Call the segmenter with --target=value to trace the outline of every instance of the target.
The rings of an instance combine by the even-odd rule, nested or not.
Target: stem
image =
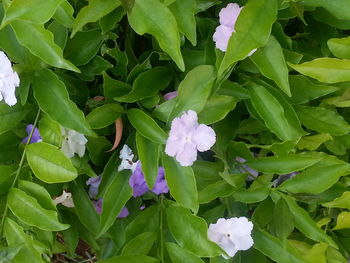
[[[28,137],[28,139],[25,145],[17,171],[14,179],[12,183],[10,188],[13,188],[15,185],[19,176],[21,169],[22,169],[25,158],[25,151],[26,147],[29,143],[31,140],[36,126],[40,115],[40,109],[39,109],[36,116],[33,126],[33,127]],[[6,203],[2,219],[0,225],[0,237],[2,236],[3,232],[4,222],[8,212],[8,204],[6,201]]]
[[[163,201],[164,197],[162,194],[160,197],[160,251],[161,263],[165,263],[164,258],[164,241],[163,224],[163,214],[164,206]]]

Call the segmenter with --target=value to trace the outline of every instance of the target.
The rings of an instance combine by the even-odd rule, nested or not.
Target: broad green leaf
[[[165,243],[167,250],[171,258],[174,263],[184,263],[182,262],[191,263],[205,263],[199,257],[190,252],[174,243],[166,242],[168,243]]]
[[[270,79],[274,81],[283,92],[289,96],[291,96],[291,93],[289,85],[288,76],[288,69],[284,57],[282,49],[278,41],[271,35],[266,46],[260,49],[253,54],[250,58],[257,66],[263,75]]]
[[[122,102],[127,102],[129,103],[138,101],[147,98],[151,97],[155,95],[160,91],[165,89],[169,85],[173,78],[171,71],[166,67],[156,67],[142,73],[137,77],[133,83],[132,90],[127,94],[120,97],[116,97],[115,100]]]
[[[322,206],[327,207],[334,208],[342,208],[350,210],[350,192],[348,191],[346,191],[339,197],[330,202],[323,203]]]
[[[284,198],[288,205],[290,210],[294,217],[294,222],[297,229],[301,232],[307,237],[315,241],[322,242],[327,244],[335,248],[339,248],[338,247],[334,241],[321,229],[317,226],[316,222],[310,217],[309,213],[299,206],[295,200],[291,197],[282,194],[278,194],[281,195],[283,199]]]
[[[134,108],[129,110],[128,109],[127,115],[129,120],[136,130],[143,136],[156,143],[160,144],[164,144],[166,141],[168,136],[167,135],[162,128],[160,128],[158,124],[147,114],[141,110],[139,109]]]
[[[166,210],[167,220],[169,229],[172,235],[179,245],[183,248],[193,253],[198,256],[203,257],[211,257],[220,255],[222,252],[220,248],[216,244],[212,242],[207,239],[207,232],[208,228],[206,222],[202,218],[192,215],[190,211],[180,206],[174,205],[170,205]]]
[[[350,18],[350,2],[347,0],[334,0],[330,1],[326,0],[309,0],[304,2],[307,6],[322,7],[330,13],[339,19],[349,20]]]
[[[50,210],[45,209],[40,206],[36,199],[28,195],[23,191],[15,188],[11,188],[9,192],[8,197],[8,206],[12,213],[22,221],[30,226],[34,226],[40,229],[48,231],[59,231],[67,229],[70,225],[62,224],[58,221],[57,212]]]
[[[33,182],[28,181],[24,180],[20,180],[18,184],[18,188],[25,192],[29,195],[35,198],[38,202],[44,209],[51,210],[57,210],[55,204],[54,204],[50,195],[48,191],[42,186]]]
[[[168,6],[168,7],[174,16],[177,22],[178,26],[180,32],[183,33],[193,46],[196,46],[197,41],[196,30],[196,21],[194,15],[196,11],[196,0],[176,0]]]
[[[204,107],[202,111],[198,114],[199,123],[210,124],[216,123],[217,122],[225,118],[227,114],[233,110],[236,106],[237,102],[240,101],[236,98],[231,96],[215,95],[213,95],[207,102]]]
[[[13,247],[9,247],[1,248],[0,251],[0,263],[4,263],[13,262],[14,257],[18,254],[22,247],[22,245],[18,245]]]
[[[145,178],[147,185],[149,189],[153,189],[153,187],[156,181],[158,173],[159,166],[160,144],[157,144],[151,141],[144,137],[138,132],[136,134],[136,142],[138,155],[141,162],[141,168]]]
[[[235,24],[235,33],[233,33],[229,41],[227,50],[221,63],[218,75],[222,76],[227,69],[236,62],[243,59],[248,56],[251,51],[255,49],[263,46],[267,43],[271,30],[272,24],[276,21],[278,4],[276,0],[251,0],[243,8]]]
[[[350,228],[350,212],[348,212],[344,211],[340,213],[337,218],[337,222],[335,228],[334,226],[333,230],[347,229]]]
[[[117,0],[90,0],[87,6],[83,7],[79,12],[75,20],[74,21],[72,31],[72,36],[74,36],[76,32],[80,30],[84,25],[91,22],[95,22],[106,15],[111,12],[119,6],[120,6],[120,2]]]
[[[251,160],[245,163],[243,163],[251,168],[264,173],[287,174],[295,171],[299,171],[304,169],[315,164],[323,159],[323,156],[315,155],[306,153],[304,154],[292,154],[285,156],[278,157],[280,156],[261,157],[254,160]]]
[[[14,20],[26,20],[35,23],[39,24],[43,24],[47,22],[54,14],[57,8],[64,0],[12,0],[7,8],[1,25],[2,27],[7,24]]]
[[[106,104],[96,108],[86,116],[86,120],[90,125],[92,129],[100,129],[105,127],[111,124],[120,117],[123,112],[124,112],[124,108],[120,105],[115,103],[113,104]]]
[[[328,40],[327,43],[328,46],[331,52],[337,57],[341,59],[350,59],[350,37],[346,37],[348,38],[333,38]]]
[[[288,206],[283,198],[280,198],[277,202],[274,208],[272,219],[272,224],[270,225],[273,232],[280,240],[286,240],[291,233],[293,232],[294,228],[294,219],[288,207]],[[283,224],[280,223],[283,222]]]
[[[333,135],[340,136],[349,133],[350,129],[350,125],[345,121],[343,117],[336,112],[322,107],[298,106],[295,108],[300,120],[303,125],[312,130],[318,131],[320,133],[327,133]]]
[[[253,106],[259,115],[263,120],[266,126],[282,140],[293,140],[299,138],[301,135],[299,131],[301,129],[291,123],[286,116],[285,110],[276,98],[268,91],[263,86],[253,85],[250,90],[251,97],[251,101]]]
[[[324,166],[316,167],[312,167],[303,172],[298,174],[294,177],[284,182],[279,188],[280,190],[289,192],[294,193],[303,193],[318,194],[324,192],[332,186],[338,181],[340,177],[350,174],[350,168],[348,164],[339,164],[337,165]]]
[[[219,197],[225,197],[230,195],[237,189],[223,180],[219,181],[216,182],[216,183],[208,185],[208,186],[200,190],[198,194],[198,199],[200,204],[207,203]]]
[[[308,263],[302,259],[300,255],[293,250],[291,246],[285,244],[280,240],[274,236],[273,236],[264,230],[260,229],[259,226],[254,226],[253,236],[254,244],[254,248],[258,250],[270,258],[277,262],[282,263]]]
[[[110,184],[107,188],[103,196],[103,201],[101,217],[101,222],[99,232],[99,237],[108,230],[114,222],[116,218],[132,195],[132,190],[129,184],[130,171],[122,171],[115,176]]]
[[[99,260],[98,263],[142,263],[158,263],[160,262],[159,259],[147,256],[135,255],[124,255],[122,256],[118,256],[103,260]]]
[[[141,35],[148,33],[154,36],[157,40],[160,46],[176,63],[180,70],[184,71],[185,69],[184,63],[180,49],[180,37],[178,32],[176,19],[166,5],[157,0],[135,0],[132,8],[128,12],[128,20],[131,26],[135,31],[137,33]]]
[[[305,62],[302,64],[294,64],[288,63],[289,66],[300,73],[306,76],[311,77],[325,83],[335,83],[347,81],[350,81],[350,60],[344,59],[343,60],[335,58],[328,58],[318,58],[311,61]]]
[[[43,181],[47,183],[57,183],[68,182],[74,180],[78,175],[76,170],[69,159],[65,156],[61,150],[54,146],[46,143],[41,142],[39,143],[34,143],[29,145],[25,148],[27,160],[29,165],[33,172],[36,177]]]
[[[45,115],[40,119],[39,124],[39,130],[41,137],[44,143],[45,142],[54,145],[58,147],[61,146],[62,138],[61,130],[60,126],[57,122],[52,120],[48,115]]]
[[[193,171],[191,167],[186,167],[182,166],[176,161],[171,157],[164,154],[162,160],[163,166],[165,170],[165,177],[171,194],[178,203],[185,207],[190,209],[195,212],[197,212],[199,207],[198,202],[198,197],[196,183]]]
[[[0,134],[2,134],[16,127],[19,122],[24,119],[28,112],[29,112],[30,108],[26,106],[22,106],[18,103],[15,105],[11,107],[6,104],[2,102],[0,102]]]
[[[67,28],[71,28],[74,20],[73,16],[74,10],[74,9],[67,0],[65,1],[62,2],[62,3],[57,9],[54,15],[55,20]]]
[[[185,78],[181,82],[178,89],[178,94],[176,102],[176,105],[171,114],[170,119],[171,120],[181,114],[185,111],[189,110],[193,110],[199,113],[204,108],[208,98],[212,91],[212,90],[216,76],[216,72],[214,67],[209,65],[200,65],[188,72]]]
[[[18,20],[11,23],[11,27],[12,27],[15,33],[19,43],[24,46],[34,55],[38,57],[48,64],[52,66],[73,71],[79,72],[79,69],[75,67],[72,63],[67,60],[63,58],[63,53],[61,49],[54,41],[54,36],[49,30],[45,29],[43,25],[29,23],[27,22]],[[34,38],[37,41],[33,41]]]
[[[147,255],[150,250],[152,247],[157,237],[157,233],[153,232],[144,232],[133,239],[126,243],[122,251],[122,255]]]
[[[0,165],[0,175],[1,173],[0,180],[0,195],[7,193],[7,192],[11,186],[11,185],[13,181],[16,170],[16,167],[7,165]]]
[[[81,224],[83,224],[88,230],[94,234],[97,234],[99,228],[100,220],[99,216],[96,211],[95,208],[86,191],[82,186],[76,183],[75,184],[71,184],[70,191],[71,189],[75,209],[76,213],[80,220]]]
[[[328,263],[348,263],[348,260],[337,250],[331,247],[328,247],[327,252],[327,257]]]
[[[297,144],[297,148],[300,150],[306,149],[310,151],[313,151],[317,149],[323,143],[333,139],[334,138],[330,135],[326,133],[324,134],[320,134],[309,136],[302,137]]]
[[[65,86],[58,78],[57,75],[48,69],[43,69],[40,71],[36,72],[35,77],[33,82],[34,96],[42,110],[49,115],[50,118],[56,121],[67,128],[73,129],[80,133],[88,135],[95,135],[91,130],[89,125],[85,119],[82,111],[80,111],[76,105],[69,99],[69,96]],[[50,84],[48,87],[48,82]]]
[[[119,97],[124,95],[128,93],[131,89],[130,85],[119,80],[114,79],[110,77],[105,73],[103,73],[103,92],[104,96],[108,99],[112,99],[115,97]]]

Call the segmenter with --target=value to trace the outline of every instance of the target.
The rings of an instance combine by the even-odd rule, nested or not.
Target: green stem
[[[15,185],[17,181],[25,159],[25,149],[27,148],[24,148],[19,165],[14,179],[11,185],[11,187],[12,189]],[[33,127],[28,137],[28,139],[25,146],[27,146],[29,143],[32,137],[36,126],[40,115],[40,109],[39,109],[36,116],[33,126]],[[7,217],[8,209],[8,204],[6,201],[6,203],[2,219],[0,225],[0,237],[2,236],[5,219]]]
[[[163,218],[164,202],[163,204],[164,197],[162,194],[160,197],[160,251],[161,263],[165,263],[164,258],[164,241],[163,224]]]

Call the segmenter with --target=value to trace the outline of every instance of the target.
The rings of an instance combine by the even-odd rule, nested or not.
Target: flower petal
[[[221,9],[219,15],[220,24],[234,29],[236,21],[243,7],[241,7],[237,4],[235,3],[231,3],[226,6],[226,7]]]
[[[183,166],[191,166],[193,163],[197,158],[197,149],[195,144],[189,142],[185,144],[184,150],[176,155],[176,160]]]
[[[193,134],[192,138],[192,142],[196,145],[197,149],[201,152],[209,150],[215,143],[216,139],[216,135],[214,130],[210,127],[203,124],[200,124],[197,128]]]
[[[216,48],[220,49],[221,51],[226,52],[229,40],[231,36],[234,31],[235,30],[224,25],[221,25],[217,27],[215,32],[213,36],[213,39],[216,45]]]

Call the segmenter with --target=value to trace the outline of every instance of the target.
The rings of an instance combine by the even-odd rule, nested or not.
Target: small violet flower
[[[170,92],[163,95],[165,96],[163,96],[165,100],[170,100],[178,96],[178,92],[176,91],[172,91],[174,92]]]
[[[149,189],[147,185],[143,174],[141,168],[141,162],[139,161],[138,160],[137,165],[135,170],[132,174],[129,180],[129,184],[133,189],[133,196],[136,197],[140,196],[147,192]],[[166,180],[165,179],[164,172],[164,168],[159,166],[158,173],[155,184],[152,190],[152,192],[153,192],[158,195],[162,193],[168,193],[169,191]]]
[[[85,145],[88,141],[84,135],[79,133],[74,130],[67,129],[63,127],[61,127],[61,133],[63,138],[62,143],[62,150],[65,155],[70,158],[72,158],[75,154],[76,152],[82,158],[85,152]]]
[[[86,186],[87,184],[89,187],[89,195],[91,199],[95,198],[98,194],[98,190],[101,180],[101,176],[98,176],[96,177],[89,178],[86,182]]]
[[[244,7],[239,7],[239,5],[235,3],[230,3],[224,8],[222,8],[219,14],[219,18],[220,24],[216,29],[216,30],[213,36],[213,39],[216,44],[216,48],[220,49],[221,51],[226,52],[229,40],[233,32],[235,32],[235,25],[239,15],[243,8]],[[248,55],[249,56],[253,54],[256,50],[257,49],[253,49]]]
[[[20,80],[18,75],[14,70],[13,72],[12,66],[10,61],[4,52],[0,51],[0,101],[4,100],[7,105],[12,106],[16,104],[17,100],[15,95],[15,91],[16,87],[18,87],[20,83]]]
[[[234,159],[240,163],[242,163],[241,167],[239,167],[240,172],[244,173],[248,173],[249,174],[247,178],[248,181],[252,181],[255,178],[259,176],[259,172],[251,168],[247,165],[242,164],[245,163],[247,160],[241,157],[238,156]]]
[[[38,129],[36,128],[35,128],[32,136],[30,142],[29,140],[29,144],[38,142],[42,142],[42,139]],[[28,140],[31,132],[34,127],[32,124],[30,124],[26,126],[26,131],[28,135],[27,137],[23,138],[22,143],[27,143]]]
[[[165,152],[170,156],[175,157],[178,162],[183,166],[188,166],[192,165],[197,158],[197,150],[201,152],[209,150],[215,143],[216,139],[216,135],[213,129],[206,125],[202,124],[198,124],[198,119],[197,114],[194,110],[189,110],[180,117],[176,118],[172,121],[171,128],[166,144]]]
[[[225,259],[228,259],[236,254],[237,251],[244,250],[248,250],[254,244],[253,240],[251,236],[251,232],[253,228],[253,224],[245,217],[235,217],[228,219],[221,218],[214,224],[210,224],[208,231],[208,239],[218,244],[226,253],[222,255]]]
[[[123,171],[121,170],[129,169],[133,171],[136,169],[137,163],[134,163],[133,161],[134,155],[128,145],[125,144],[120,152],[120,159],[122,160],[121,163],[118,168],[118,171]]]
[[[98,199],[100,200],[94,201],[95,208],[97,213],[100,214],[102,213],[102,207],[103,199]],[[123,207],[121,211],[117,217],[118,218],[124,218],[128,216],[129,214],[129,212],[127,208],[125,207]]]

